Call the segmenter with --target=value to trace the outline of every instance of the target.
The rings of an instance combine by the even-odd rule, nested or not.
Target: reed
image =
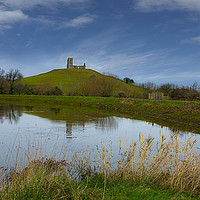
[[[121,141],[119,147],[118,160],[113,155],[111,142],[108,146],[97,145],[97,153],[95,161],[91,161],[91,156],[87,151],[80,155],[75,155],[71,158],[57,161],[53,158],[43,158],[39,156],[28,159],[27,166],[20,170],[17,166],[10,176],[6,176],[1,183],[0,195],[0,199],[106,199],[106,194],[111,180],[118,180],[127,181],[135,183],[141,182],[147,180],[156,185],[164,188],[171,189],[182,192],[191,192],[191,194],[199,196],[200,188],[200,158],[195,146],[196,141],[191,137],[183,142],[179,141],[176,135],[168,139],[161,135],[160,142],[155,142],[153,138],[149,137],[145,137],[140,133],[138,141],[132,141],[127,149],[123,150]],[[89,181],[91,177],[97,176],[103,177],[95,181],[92,186]],[[98,184],[102,184],[102,190],[98,189]]]

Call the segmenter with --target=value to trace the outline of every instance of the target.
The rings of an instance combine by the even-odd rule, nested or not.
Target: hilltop
[[[89,69],[82,70],[78,69],[56,69],[45,73],[41,74],[24,78],[20,81],[24,84],[29,85],[35,89],[44,90],[48,88],[57,87],[61,89],[64,95],[75,95],[98,96],[107,96],[124,97],[145,98],[147,95],[147,90],[140,87],[132,84],[128,84],[121,80],[111,76],[104,75],[93,70]]]

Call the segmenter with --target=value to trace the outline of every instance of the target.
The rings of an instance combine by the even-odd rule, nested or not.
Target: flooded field
[[[118,155],[120,141],[124,149],[128,147],[131,141],[137,141],[140,133],[148,137],[154,138],[155,142],[161,139],[161,134],[170,137],[177,135],[181,142],[192,136],[195,141],[197,139],[196,148],[200,147],[200,143],[199,142],[200,136],[197,134],[179,131],[175,132],[167,127],[161,127],[161,126],[143,121],[113,116],[109,116],[104,114],[89,113],[80,110],[63,108],[64,109],[52,108],[45,108],[28,106],[6,105],[0,105],[0,151],[1,155],[0,160],[1,164],[0,168],[6,168],[12,166],[17,162],[23,163],[33,152],[36,152],[42,156],[46,157],[51,156],[61,159],[74,153],[82,154],[85,151],[90,152],[92,156],[96,154],[96,144],[104,146],[112,145],[113,155],[114,157]]]

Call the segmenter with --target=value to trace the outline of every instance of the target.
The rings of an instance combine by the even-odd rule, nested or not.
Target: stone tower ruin
[[[73,68],[73,58],[68,58],[67,61],[67,67],[68,69]]]
[[[84,65],[81,66],[73,65],[73,56],[72,58],[68,58],[67,61],[67,69],[86,69],[86,66],[84,62]]]

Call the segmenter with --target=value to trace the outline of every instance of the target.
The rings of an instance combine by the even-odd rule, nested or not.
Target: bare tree
[[[158,87],[158,91],[165,93],[163,94],[167,96],[170,92],[172,90],[178,88],[178,86],[175,86],[177,85],[170,83],[166,83],[168,84],[163,84]]]
[[[4,70],[0,68],[0,77],[4,77],[5,70],[4,72]]]
[[[199,82],[195,81],[192,86],[191,89],[196,90],[198,90],[198,83]]]
[[[6,73],[5,79],[6,77],[6,79],[9,83],[10,89],[10,93],[13,94],[14,86],[15,82],[20,79],[24,77],[23,76],[18,69],[13,70],[15,69],[10,69],[10,71]]]
[[[9,91],[9,85],[7,80],[5,80],[5,71],[4,70],[0,68],[0,94],[7,94]]]

